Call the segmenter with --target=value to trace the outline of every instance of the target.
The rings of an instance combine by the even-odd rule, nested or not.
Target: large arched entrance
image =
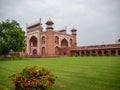
[[[60,55],[68,55],[69,51],[68,46],[68,42],[65,38],[61,40],[61,48],[60,46],[59,51]]]
[[[31,37],[29,43],[30,41],[30,46],[35,47],[37,46],[37,38],[34,36]]]
[[[38,41],[36,37],[34,36],[32,36],[29,41],[29,45],[30,55],[37,55],[37,43]]]
[[[34,46],[32,47],[37,46],[37,38],[34,36],[31,37],[29,43],[30,41],[30,46]]]
[[[65,39],[64,38],[61,42],[61,47],[68,47],[68,41]]]

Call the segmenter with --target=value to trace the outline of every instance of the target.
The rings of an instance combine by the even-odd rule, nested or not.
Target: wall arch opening
[[[83,50],[81,53],[81,56],[84,56],[85,54]]]
[[[98,55],[101,56],[102,56],[102,52],[100,51],[98,51]]]
[[[55,44],[59,44],[59,37],[57,36],[55,36]]]
[[[37,38],[34,36],[31,37],[29,42],[31,47],[37,47]]]
[[[111,50],[111,55],[114,56],[115,56],[116,52],[115,50]]]
[[[120,50],[118,50],[118,55],[120,55]]]
[[[32,36],[29,41],[29,50],[30,50],[29,54],[32,55],[37,55],[37,45],[38,41],[36,37],[34,36]]]
[[[96,55],[95,51],[92,51],[92,56],[96,56]]]
[[[90,51],[86,51],[86,56],[90,56]]]
[[[107,56],[109,56],[109,52],[106,50],[105,52],[104,50],[104,55]]]
[[[45,44],[45,36],[42,36],[41,41],[42,44]]]
[[[61,47],[68,47],[68,41],[65,39],[64,38],[61,42]]]

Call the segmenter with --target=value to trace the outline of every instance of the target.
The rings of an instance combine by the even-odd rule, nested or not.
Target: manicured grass
[[[1,60],[0,63],[0,84],[9,88],[12,90],[14,90],[14,86],[10,78],[8,78],[9,76],[17,72],[21,71],[21,69],[27,66],[32,66],[34,65],[46,67],[50,69],[51,69],[52,73],[58,76],[58,78],[54,86],[48,89],[49,90],[120,90],[120,57],[115,56],[113,57],[74,57],[48,58],[25,58],[21,60]]]
[[[2,85],[0,85],[0,90],[11,90]]]

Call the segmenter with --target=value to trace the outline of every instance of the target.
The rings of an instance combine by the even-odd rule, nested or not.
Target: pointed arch
[[[116,52],[115,50],[111,50],[111,55],[114,56],[115,56]]]
[[[59,44],[59,37],[57,36],[55,36],[55,44]]]
[[[31,47],[36,47],[37,45],[38,40],[37,39],[35,36],[32,36],[29,41]]]
[[[105,49],[104,54],[105,56],[109,56],[109,52],[106,50]]]
[[[98,55],[101,56],[102,56],[102,51],[98,51]]]
[[[64,40],[61,40],[61,47],[68,47],[68,41],[66,39],[62,39]]]
[[[45,36],[42,36],[41,40],[41,44],[45,44]]]
[[[90,56],[90,51],[86,51],[86,55],[89,56]]]
[[[92,56],[96,56],[96,55],[95,51],[92,51]]]
[[[84,51],[81,51],[81,56],[84,56],[85,55]]]

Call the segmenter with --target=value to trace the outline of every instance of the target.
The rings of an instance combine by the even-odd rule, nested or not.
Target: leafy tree
[[[118,39],[118,42],[120,42],[120,39]]]
[[[26,32],[22,31],[22,29],[17,21],[13,20],[12,21],[8,20],[0,22],[0,55],[2,55],[6,56],[10,51],[17,52],[21,51],[25,49],[24,38],[25,40],[25,33]]]

